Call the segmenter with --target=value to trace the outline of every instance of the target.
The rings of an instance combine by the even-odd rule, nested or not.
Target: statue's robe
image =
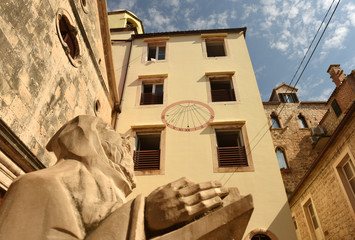
[[[0,239],[12,240],[27,239],[35,240],[46,239],[144,239],[144,199],[138,197],[132,201],[125,203],[125,195],[110,178],[99,172],[92,174],[83,163],[76,160],[62,160],[50,168],[34,172],[18,177],[11,185],[0,208]]]

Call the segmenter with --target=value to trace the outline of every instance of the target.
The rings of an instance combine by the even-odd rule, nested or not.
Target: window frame
[[[336,99],[333,99],[333,100],[330,105],[331,105],[331,107],[333,111],[337,118],[342,114],[342,111]]]
[[[320,239],[324,238],[324,234],[322,228],[321,223],[318,216],[317,211],[315,207],[314,202],[309,194],[302,203],[302,208],[304,215],[306,219],[306,224],[310,234],[312,237],[312,239]],[[312,218],[312,216],[310,216],[309,209],[309,205],[312,205],[313,210],[315,219],[316,219],[318,226],[319,227],[315,228]]]
[[[350,187],[342,168],[345,164],[347,162],[351,161],[352,164],[355,168],[355,159],[350,150],[349,146],[345,146],[345,150],[340,154],[338,158],[333,165],[334,170],[336,173],[337,178],[339,182],[340,188],[343,192],[345,196],[344,196],[349,206],[352,211],[351,211],[355,220],[355,194]]]
[[[66,9],[59,8],[56,14],[56,26],[57,34],[65,53],[67,56],[70,62],[74,67],[78,68],[82,63],[81,49],[79,35],[79,31],[72,18],[68,11],[64,10]],[[61,26],[63,26],[63,24],[66,29],[67,33],[65,39],[63,39],[62,30]],[[68,44],[66,40],[70,39],[71,44]]]
[[[234,172],[253,172],[254,168],[250,145],[249,144],[248,136],[246,128],[246,121],[235,121],[233,122],[214,122],[210,124],[211,132],[210,136],[211,136],[212,157],[213,165],[213,173]],[[223,167],[219,167],[218,154],[217,150],[217,146],[216,130],[239,130],[241,134],[241,138],[244,144],[248,166],[243,166]]]
[[[166,140],[166,133],[165,126],[164,124],[160,124],[158,125],[149,125],[135,126],[131,126],[131,133],[134,149],[132,157],[133,158],[134,153],[136,150],[136,144],[137,138],[135,137],[139,134],[143,134],[158,133],[160,132],[160,165],[159,169],[153,170],[134,170],[134,172],[136,176],[149,175],[164,175],[165,173],[165,168]]]
[[[206,81],[206,85],[207,97],[208,103],[215,104],[234,104],[241,101],[238,93],[237,88],[236,80],[234,76],[235,72],[233,71],[227,71],[225,72],[207,72],[205,73]],[[232,93],[233,92],[235,100],[225,101],[213,101],[212,91],[211,84],[211,80],[220,81],[227,81],[227,79],[230,83]]]
[[[282,129],[282,126],[280,121],[279,118],[275,112],[273,112],[269,115],[270,117],[271,129]],[[275,119],[277,124],[278,124],[279,127],[277,128],[275,128],[273,123],[273,119]]]
[[[300,128],[301,129],[309,129],[309,124],[306,119],[304,115],[300,113],[297,118]]]
[[[167,101],[168,94],[167,93],[167,80],[168,74],[158,74],[154,75],[142,75],[138,76],[138,81],[136,97],[136,107],[145,107],[143,108],[150,107],[158,107],[165,106]],[[143,91],[143,85],[145,84],[159,85],[163,85],[163,99],[162,103],[154,104],[141,104],[142,95]]]
[[[145,63],[157,63],[166,62],[168,59],[168,45],[169,47],[168,40],[171,38],[167,37],[157,37],[155,38],[148,38],[144,39],[144,41],[146,45],[144,48],[143,55],[143,59]],[[155,57],[154,60],[148,60],[149,56],[149,47],[156,47]],[[160,60],[156,57],[159,56],[159,47],[163,47],[164,46],[165,48],[165,58]]]
[[[228,35],[227,33],[216,33],[212,34],[201,34],[202,42],[203,57],[206,59],[218,59],[223,58],[230,57],[230,53],[227,39]],[[210,41],[223,42],[225,54],[225,56],[213,56],[209,57],[207,51],[207,42]]]
[[[291,93],[278,93],[278,95],[280,102],[285,103],[299,103],[299,100],[297,94],[295,93],[289,92]],[[287,99],[289,99],[293,101],[287,101]],[[287,95],[287,98],[286,97]]]
[[[286,155],[285,150],[283,147],[277,146],[275,149],[275,153],[278,163],[279,167],[281,171],[285,170],[287,170],[285,171],[290,170]],[[285,162],[286,168],[282,168],[280,167],[279,158],[276,156],[278,156],[276,152],[278,151],[278,150],[283,153],[284,160]]]

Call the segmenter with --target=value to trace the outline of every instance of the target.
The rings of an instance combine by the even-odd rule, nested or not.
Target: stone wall
[[[310,139],[311,133],[309,128],[317,126],[320,121],[327,110],[326,102],[317,102],[285,103],[264,102],[264,106],[265,112],[269,120],[271,134],[275,148],[280,147],[285,151],[286,159],[288,165],[288,169],[281,169],[283,179],[287,193],[291,193],[300,181],[310,166],[314,158],[312,154],[312,145]],[[281,114],[277,115],[282,128],[271,128],[270,115],[273,113],[278,114],[282,108]],[[308,128],[301,128],[298,119],[299,113],[303,116],[307,122]]]
[[[343,184],[340,179],[339,174],[336,169],[345,153],[352,156],[352,161],[355,154],[355,116],[353,112],[351,123],[344,127],[343,131],[335,141],[327,150],[314,170],[294,196],[290,200],[290,205],[293,217],[295,218],[298,228],[298,233],[303,240],[312,239],[313,232],[311,227],[307,221],[303,207],[305,202],[310,198],[314,208],[318,217],[319,223],[325,239],[331,239],[336,240],[340,239],[345,240],[355,239],[355,218],[354,209],[349,200],[354,197],[346,194]]]
[[[351,76],[348,77],[348,78],[343,81],[341,85],[334,90],[331,96],[328,101],[328,106],[329,110],[328,114],[324,117],[320,123],[321,126],[327,130],[327,135],[331,135],[334,131],[340,122],[343,118],[346,111],[351,105],[355,99],[355,78]],[[334,111],[331,106],[331,102],[332,103],[335,98],[339,106],[342,111],[341,115],[337,117]]]
[[[45,150],[46,143],[60,126],[77,115],[84,114],[95,115],[94,108],[96,100],[100,101],[101,109],[98,114],[107,122],[111,122],[111,111],[112,107],[109,96],[105,64],[98,12],[97,1],[65,0],[18,0],[14,1],[2,0],[0,6],[0,117],[30,150],[47,166],[54,164],[55,158]],[[80,51],[81,65],[75,68],[69,60],[60,41],[56,27],[56,15],[59,8],[66,10],[78,31],[77,36]],[[85,1],[87,6],[82,7]]]

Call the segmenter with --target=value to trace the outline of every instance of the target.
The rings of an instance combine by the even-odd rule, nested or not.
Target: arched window
[[[275,151],[277,158],[280,169],[288,169],[287,163],[286,161],[286,157],[284,152],[283,149],[282,149],[278,147]]]
[[[303,115],[299,114],[298,119],[299,123],[301,128],[308,128],[307,122],[306,121]]]
[[[264,234],[258,234],[254,235],[251,239],[252,240],[271,240],[271,238]]]
[[[279,120],[276,114],[274,113],[272,113],[270,117],[272,128],[281,128],[280,125]]]

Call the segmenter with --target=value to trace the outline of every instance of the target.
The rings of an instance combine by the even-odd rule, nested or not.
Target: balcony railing
[[[164,103],[163,102],[163,94],[144,93],[142,93],[141,96],[141,103],[139,104],[143,105],[160,104]]]
[[[212,100],[213,102],[228,101],[235,101],[235,97],[233,89],[214,89],[216,90],[211,90]]]
[[[134,151],[134,157],[133,155],[134,165],[134,170],[159,170],[160,168],[160,150],[143,150],[141,151]]]
[[[244,146],[242,147],[217,147],[218,159],[219,167],[241,167],[248,166],[248,162],[247,160],[245,147]]]

